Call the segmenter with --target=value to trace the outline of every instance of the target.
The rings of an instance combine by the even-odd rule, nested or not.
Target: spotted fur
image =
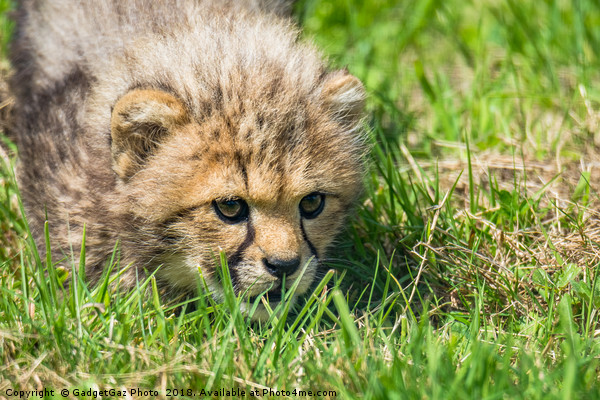
[[[87,276],[97,280],[118,241],[122,265],[133,264],[120,283],[130,288],[138,277],[161,266],[156,275],[169,292],[195,291],[199,269],[216,299],[222,298],[221,284],[215,270],[220,253],[226,254],[235,292],[255,296],[267,290],[276,302],[284,279],[286,287],[299,279],[297,294],[307,291],[313,281],[318,267],[362,188],[364,143],[360,120],[365,92],[360,82],[345,70],[330,71],[317,51],[309,44],[299,41],[297,28],[284,16],[290,4],[282,1],[134,0],[23,0],[17,12],[17,30],[12,49],[13,77],[9,85],[14,98],[12,133],[20,150],[18,176],[29,221],[41,252],[44,248],[43,229],[47,214],[54,255],[70,257],[70,249],[79,250],[85,225]],[[219,210],[229,204],[246,204],[247,212],[238,221],[228,220]],[[301,210],[303,202],[324,200],[322,210],[315,218]]]

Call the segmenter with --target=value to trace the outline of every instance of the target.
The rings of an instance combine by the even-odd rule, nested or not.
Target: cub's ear
[[[111,149],[114,170],[121,179],[127,180],[142,167],[146,159],[165,137],[169,136],[177,126],[183,125],[189,121],[189,117],[182,103],[172,95],[162,91],[154,90],[133,90],[124,95],[114,106],[111,117],[111,136],[112,140]]]
[[[357,127],[360,120],[363,115],[366,95],[365,90],[359,79],[348,73],[348,70],[339,70],[330,74],[326,79],[321,92],[321,98],[333,114],[334,118],[343,125],[352,128]]]

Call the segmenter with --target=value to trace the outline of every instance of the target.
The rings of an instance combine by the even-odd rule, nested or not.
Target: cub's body
[[[133,263],[121,284],[131,286],[140,275],[161,265],[157,275],[164,286],[177,291],[195,290],[199,268],[218,299],[222,293],[214,268],[220,252],[226,253],[235,291],[255,296],[267,290],[275,301],[284,281],[286,286],[300,278],[299,294],[306,290],[314,279],[317,267],[360,190],[363,171],[360,119],[364,93],[359,81],[344,71],[328,71],[313,47],[298,42],[296,29],[281,15],[287,10],[284,2],[246,2],[141,0],[122,1],[26,0],[20,5],[12,55],[14,73],[10,86],[14,99],[12,134],[19,147],[18,177],[30,224],[40,249],[44,249],[43,230],[47,215],[53,254],[58,259],[79,251],[85,226],[87,275],[95,279],[102,273],[118,241],[122,266]]]

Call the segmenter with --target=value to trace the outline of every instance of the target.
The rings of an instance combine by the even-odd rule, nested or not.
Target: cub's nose
[[[285,275],[289,276],[293,274],[297,270],[300,265],[300,259],[299,257],[287,260],[271,257],[267,258],[263,258],[263,262],[268,272],[274,276],[281,279]]]

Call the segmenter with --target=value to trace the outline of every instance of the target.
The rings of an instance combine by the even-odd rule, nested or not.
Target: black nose
[[[269,273],[278,278],[282,278],[284,274],[288,276],[293,274],[298,268],[300,264],[300,258],[295,258],[287,260],[275,258],[264,258],[263,261],[264,264]]]

